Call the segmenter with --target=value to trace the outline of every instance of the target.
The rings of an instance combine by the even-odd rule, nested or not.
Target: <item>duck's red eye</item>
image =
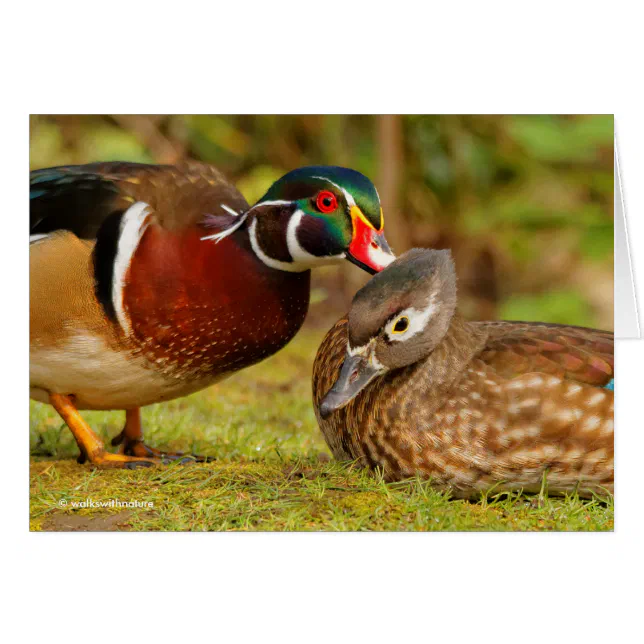
[[[329,213],[335,210],[338,204],[336,196],[332,192],[328,191],[321,191],[317,196],[316,201],[316,205],[319,211],[323,213]]]

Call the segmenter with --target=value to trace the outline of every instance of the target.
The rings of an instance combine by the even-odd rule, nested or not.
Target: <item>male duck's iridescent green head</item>
[[[250,240],[256,253],[268,266],[289,271],[302,271],[324,263],[347,259],[372,274],[380,271],[395,259],[384,236],[384,221],[378,193],[370,180],[357,171],[335,166],[311,166],[293,170],[274,183],[263,197],[248,211]]]

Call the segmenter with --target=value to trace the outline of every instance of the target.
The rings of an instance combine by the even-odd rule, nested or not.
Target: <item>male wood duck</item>
[[[373,274],[394,259],[383,233],[383,216],[377,192],[368,178],[353,170],[337,167],[308,167],[291,171],[275,183],[252,208],[215,167],[197,163],[169,166],[114,162],[44,169],[31,172],[30,255],[30,376],[31,398],[52,404],[68,425],[79,446],[82,460],[106,467],[146,466],[182,455],[160,452],[143,444],[139,407],[193,393],[269,356],[287,344],[301,326],[308,310],[311,268],[347,259]],[[126,409],[125,428],[111,443],[120,446],[119,454],[111,454],[79,414],[78,409]]]
[[[337,322],[321,343],[313,368],[313,394],[317,418],[332,453],[339,460],[355,459],[368,466],[381,468],[387,481],[421,475],[440,488],[451,489],[456,497],[474,498],[484,490],[539,492],[545,480],[549,493],[563,493],[577,489],[582,496],[613,490],[613,333],[571,326],[522,322],[467,322],[456,314],[456,277],[450,252],[415,249],[402,256],[366,284],[354,298],[348,317]]]

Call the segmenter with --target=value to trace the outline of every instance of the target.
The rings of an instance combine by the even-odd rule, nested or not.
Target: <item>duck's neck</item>
[[[463,319],[458,314],[454,314],[444,338],[432,352],[423,362],[427,370],[432,374],[433,384],[437,386],[447,383],[451,384],[455,376],[460,374],[473,357],[481,351],[487,339],[488,332],[478,326]]]
[[[313,254],[313,241],[318,247],[321,240],[325,239],[324,232],[318,228],[323,225],[320,221],[319,226],[313,218],[305,216],[304,212],[298,208],[296,202],[265,202],[249,210],[245,224],[253,251],[264,264],[275,269],[290,272],[302,272],[323,264],[338,262],[346,257],[341,248],[334,246],[333,242],[328,242],[327,247],[315,249],[317,254]]]

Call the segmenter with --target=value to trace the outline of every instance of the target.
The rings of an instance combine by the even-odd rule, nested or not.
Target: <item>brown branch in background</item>
[[[377,186],[380,196],[386,223],[386,237],[397,255],[410,248],[410,236],[407,223],[403,215],[400,200],[401,174],[403,163],[403,142],[402,119],[400,115],[378,115],[377,120],[377,141],[379,174]]]
[[[124,129],[132,133],[147,149],[156,162],[162,164],[173,164],[181,160],[185,155],[185,147],[179,142],[170,140],[159,130],[159,123],[166,117],[155,115],[111,115],[112,119]]]

